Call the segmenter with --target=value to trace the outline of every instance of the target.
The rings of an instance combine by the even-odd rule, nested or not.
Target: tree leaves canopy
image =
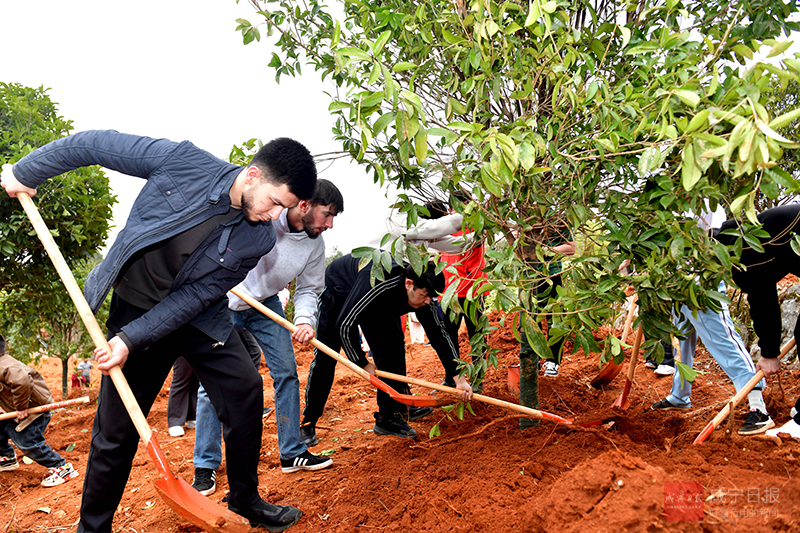
[[[755,195],[758,190],[770,198],[800,191],[797,179],[777,166],[785,149],[798,146],[775,130],[793,117],[794,109],[777,116],[768,112],[772,83],[784,87],[799,77],[800,60],[784,54],[790,43],[780,36],[799,28],[788,19],[798,8],[782,1],[704,2],[669,0],[658,2],[438,0],[419,2],[392,0],[334,2],[337,13],[318,1],[250,0],[258,10],[258,22],[238,20],[246,42],[260,37],[259,26],[278,36],[270,64],[277,77],[300,75],[305,64],[334,84],[329,111],[338,117],[333,133],[348,153],[372,170],[375,182],[417,192],[435,190],[465,216],[465,225],[486,235],[494,270],[489,274],[498,308],[532,312],[531,286],[547,276],[528,264],[556,260],[543,244],[554,226],[565,222],[582,241],[581,252],[564,271],[569,281],[545,310],[555,314],[554,330],[575,333],[577,346],[597,351],[589,331],[610,320],[629,283],[638,291],[641,322],[651,350],[674,331],[669,315],[679,307],[720,309],[727,299],[715,289],[728,277],[742,248],[729,250],[709,238],[690,214],[723,205],[729,214],[755,220]],[[413,225],[419,208],[408,196],[401,196]],[[617,269],[625,259],[631,259],[635,274],[623,279]],[[525,320],[528,338],[538,337],[538,321]],[[770,58],[770,62],[751,61],[757,53]],[[454,194],[464,192],[471,201],[461,203]],[[498,238],[509,246],[492,246]]]

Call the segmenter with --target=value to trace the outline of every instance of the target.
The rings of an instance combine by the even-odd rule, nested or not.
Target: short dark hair
[[[433,200],[435,201],[426,202],[424,206],[430,214],[426,215],[420,211],[419,218],[428,219],[438,219],[443,217],[449,214],[449,207],[447,203],[443,201],[439,200]]]
[[[6,346],[6,342],[4,338],[0,334],[0,356],[1,356],[5,354]]]
[[[342,213],[344,209],[343,200],[343,196],[337,187],[331,182],[325,179],[317,179],[317,181],[314,194],[310,201],[311,205],[323,205],[321,206],[333,205],[336,211],[336,215]]]
[[[306,147],[300,143],[288,138],[279,138],[273,140],[261,147],[252,159],[250,165],[257,166],[266,180],[275,184],[286,184],[291,192],[301,200],[309,200],[313,197],[317,179],[317,173],[314,158]]]
[[[443,272],[436,274],[436,265],[430,260],[427,265],[423,270],[422,274],[418,276],[410,265],[406,267],[406,277],[412,281],[416,289],[427,289],[429,297],[434,297],[438,294],[444,292],[445,288],[445,280]]]

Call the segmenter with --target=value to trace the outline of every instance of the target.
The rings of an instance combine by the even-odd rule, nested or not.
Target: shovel
[[[607,362],[605,367],[590,382],[593,387],[598,388],[603,385],[609,384],[620,372],[622,368],[622,363],[618,364],[612,359]],[[638,296],[634,292],[623,329],[622,335],[620,338],[621,342],[625,343],[629,334],[634,313],[637,306],[637,300]]]
[[[402,404],[421,407],[428,406],[436,407],[453,403],[445,399],[438,399],[431,396],[421,396],[399,393],[387,384],[353,363],[315,338],[309,342],[315,347],[345,366],[380,390],[390,395],[391,398]],[[249,305],[293,333],[297,329],[294,325],[253,298],[234,287],[230,292],[244,301]]]
[[[390,387],[317,340],[312,338],[311,344],[329,355],[366,379],[368,375],[372,383],[396,400],[408,405],[423,406],[436,406],[447,405],[454,402],[444,399],[436,399],[430,396],[420,396],[400,394]],[[573,424],[570,420],[554,415],[478,394],[474,394],[473,398],[487,403],[518,411],[534,418],[551,420],[563,424]],[[378,376],[397,381],[421,386],[432,389],[459,395],[461,391],[455,388],[436,384],[422,380],[379,370],[376,370]],[[237,289],[229,291],[240,298],[252,307],[258,310],[290,331],[294,332],[296,328],[293,324],[283,318],[256,300]],[[422,398],[425,403],[419,403]],[[382,387],[375,383],[382,384]]]
[[[245,533],[250,531],[249,521],[203,496],[185,481],[171,472],[166,459],[132,392],[120,367],[116,365],[109,370],[109,374],[151,458],[155,463],[160,477],[155,483],[156,490],[165,502],[178,514],[196,526],[206,531],[223,533],[228,532]],[[110,355],[111,350],[93,313],[31,198],[25,193],[19,192],[17,197],[36,231],[76,307],[96,347],[104,348]]]
[[[77,398],[29,408],[27,411],[28,415],[36,414],[63,408],[67,406],[84,403],[88,403],[90,400],[88,396]],[[17,410],[12,412],[0,414],[0,421],[17,418],[18,414]]]
[[[766,376],[762,370],[758,370],[752,378],[744,385],[717,415],[703,430],[693,442],[693,444],[699,444],[705,441],[719,424],[728,417],[732,410],[754,387],[754,386]],[[795,345],[795,340],[793,336],[781,350],[779,358],[784,357]]]
[[[638,354],[642,340],[643,332],[641,325],[636,332],[627,374],[626,382],[624,386],[623,391],[618,399],[612,405],[612,407],[618,407],[624,410],[628,409],[630,407],[630,403],[628,397],[633,381],[638,358]]]
[[[572,425],[573,421],[553,414],[537,410],[479,394],[473,394],[473,399],[481,402],[486,403],[522,413],[532,418],[547,420],[567,425]],[[462,393],[459,389],[442,385],[411,377],[391,373],[378,370],[377,374],[381,377],[416,385],[456,395]]]

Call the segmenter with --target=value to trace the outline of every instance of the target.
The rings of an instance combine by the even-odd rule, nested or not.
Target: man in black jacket
[[[223,427],[230,491],[229,508],[254,524],[280,532],[297,522],[303,514],[296,507],[267,504],[259,497],[257,467],[261,446],[262,380],[233,327],[225,293],[239,283],[276,242],[271,222],[282,210],[312,196],[317,181],[314,159],[305,147],[290,139],[277,139],[262,147],[247,167],[231,165],[185,142],[181,143],[122,134],[114,131],[89,131],[62,138],[32,152],[14,165],[4,165],[1,184],[12,198],[22,191],[32,196],[45,180],[77,167],[97,164],[147,181],[133,205],[128,221],[105,257],[87,279],[84,291],[95,312],[113,285],[108,322],[110,354],[99,348],[95,352],[103,378],[86,471],[78,532],[110,533],[138,445],[138,434],[107,374],[111,367],[119,365],[146,416],[177,356],[184,356],[205,386]]]
[[[780,368],[781,311],[776,284],[788,274],[800,275],[800,258],[792,248],[791,243],[800,231],[800,204],[793,204],[766,210],[757,216],[763,230],[770,236],[759,239],[764,251],[760,252],[743,242],[741,261],[744,268],[733,268],[732,279],[743,292],[747,293],[751,318],[761,351],[761,357],[755,366],[768,376],[777,373]],[[732,233],[740,228],[737,220],[727,220],[714,235],[717,240],[728,245],[733,245],[741,237]],[[800,415],[794,414],[795,420],[791,420],[782,428],[771,430],[766,434],[789,433],[800,439]],[[794,337],[800,346],[800,317],[794,327]],[[800,411],[800,399],[798,399],[794,412]]]
[[[406,374],[404,335],[399,318],[406,313],[415,312],[448,375],[453,375],[464,400],[471,400],[472,388],[466,377],[459,376],[456,370],[459,357],[458,350],[447,333],[445,323],[438,315],[434,298],[444,290],[444,275],[435,273],[435,264],[429,263],[418,277],[411,267],[394,264],[384,281],[370,285],[371,262],[359,269],[359,259],[349,254],[335,260],[325,270],[325,289],[320,296],[317,339],[337,352],[342,348],[351,361],[374,375],[376,369],[402,375]],[[322,413],[333,383],[336,361],[315,348],[315,357],[308,374],[300,438],[310,447],[318,443],[314,426]],[[415,430],[408,425],[407,420],[417,420],[433,411],[430,407],[409,407],[391,398],[387,393],[379,391],[377,397],[379,411],[374,414],[376,420],[374,430],[376,434],[412,438],[416,436]],[[361,347],[359,325],[370,347],[374,362],[369,362]],[[407,384],[387,380],[387,384],[399,392],[409,393]]]

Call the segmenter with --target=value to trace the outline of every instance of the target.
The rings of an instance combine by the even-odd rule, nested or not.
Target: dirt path
[[[569,354],[558,378],[541,378],[541,409],[584,422],[618,416],[612,425],[584,429],[547,424],[520,433],[514,414],[497,407],[474,402],[475,417],[469,414],[462,420],[448,420],[442,409],[413,425],[421,436],[416,442],[376,436],[372,431],[375,397],[372,387],[340,368],[328,407],[317,431],[322,442],[311,451],[333,450],[334,467],[314,473],[283,474],[279,469],[275,418],[265,419],[259,476],[264,499],[300,507],[306,515],[290,532],[396,532],[675,531],[800,531],[800,443],[765,437],[742,438],[734,432],[743,421],[745,407],[739,407],[732,435],[722,425],[704,445],[692,446],[693,439],[733,393],[733,387],[708,354],[698,355],[696,368],[704,372],[695,383],[692,413],[666,413],[649,411],[649,404],[665,396],[671,383],[639,365],[629,410],[616,412],[610,407],[625,383],[622,374],[605,390],[595,390],[588,384],[597,371],[597,355]],[[0,533],[75,531],[83,478],[49,490],[38,485],[46,470],[37,464],[22,464],[17,471],[0,473]],[[115,524],[115,532],[189,532],[200,531],[180,520],[157,496],[151,482],[157,474],[141,444]],[[47,434],[48,442],[83,473],[89,442],[95,403],[55,413]],[[167,383],[149,417],[173,470],[191,483],[193,431],[180,438],[168,437],[166,415]],[[515,402],[507,387],[507,367],[517,362],[518,347],[507,327],[502,327],[491,336],[489,344],[501,350],[499,367],[488,375],[484,394]],[[772,417],[782,424],[800,391],[800,371],[784,369],[779,380],[773,378],[765,395]],[[434,352],[426,346],[408,346],[409,375],[440,382],[443,373]],[[60,361],[48,360],[40,369],[54,392],[60,388]],[[681,505],[703,520],[665,521],[665,500],[671,514]],[[297,351],[302,384],[313,353],[305,348]],[[223,466],[213,500],[220,501],[228,489]],[[272,405],[271,381],[264,367],[266,405]],[[430,427],[441,421],[441,437],[428,439]],[[680,495],[675,482],[687,482],[690,497]]]

